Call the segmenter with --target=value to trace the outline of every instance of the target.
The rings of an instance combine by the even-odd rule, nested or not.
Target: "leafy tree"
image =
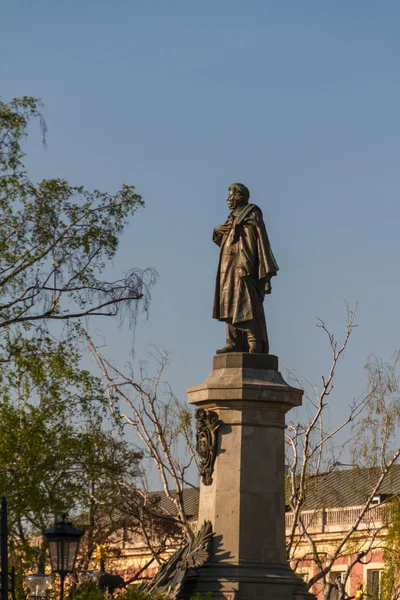
[[[19,569],[32,568],[36,557],[39,532],[64,511],[72,512],[86,526],[86,533],[80,567],[87,566],[96,543],[102,543],[112,532],[121,527],[121,516],[116,499],[116,483],[134,486],[140,471],[140,454],[127,443],[113,421],[106,429],[107,400],[99,380],[82,367],[80,347],[76,342],[83,332],[83,318],[106,316],[127,317],[133,326],[138,310],[147,310],[156,274],[152,269],[132,268],[117,279],[108,279],[104,273],[108,263],[115,257],[121,236],[130,218],[144,203],[131,185],[124,185],[115,193],[88,190],[59,178],[46,179],[36,183],[29,178],[25,165],[24,144],[32,121],[38,120],[45,144],[46,126],[40,111],[42,103],[33,97],[22,97],[7,103],[0,101],[0,437],[0,491],[8,496],[12,559]],[[61,337],[56,339],[55,322],[64,324]]]
[[[72,342],[54,340],[46,333],[41,337],[25,340],[21,335],[14,345],[12,359],[2,366],[0,384],[0,489],[8,497],[11,561],[17,567],[20,576],[34,567],[41,542],[41,530],[51,525],[61,513],[68,512],[86,531],[78,567],[86,569],[97,544],[105,541],[116,531],[121,530],[124,517],[119,509],[117,483],[133,487],[141,473],[140,464],[141,454],[125,441],[117,428],[111,431],[104,428],[103,418],[107,407],[100,381],[80,366],[78,351]]]
[[[150,296],[150,288],[156,279],[154,270],[133,268],[119,279],[111,281],[101,278],[107,262],[115,256],[121,235],[129,219],[144,202],[131,185],[124,185],[115,195],[97,190],[89,191],[82,186],[73,186],[61,178],[46,179],[36,184],[29,179],[24,164],[24,153],[22,147],[30,122],[39,119],[44,141],[46,133],[46,127],[40,112],[40,101],[31,97],[16,98],[9,103],[0,102],[0,329],[3,333],[3,352],[7,358],[10,327],[21,324],[28,328],[45,321],[76,320],[89,316],[124,316],[124,308],[133,320],[139,308],[147,309]]]
[[[398,497],[391,501],[390,512],[390,520],[388,524],[386,542],[384,552],[385,570],[382,576],[381,589],[381,600],[394,600],[399,597],[400,591],[400,502]]]

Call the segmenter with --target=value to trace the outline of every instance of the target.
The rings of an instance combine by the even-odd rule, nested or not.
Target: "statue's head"
[[[229,186],[229,195],[227,199],[228,207],[232,210],[248,204],[250,196],[250,192],[246,186],[240,183],[234,183]]]

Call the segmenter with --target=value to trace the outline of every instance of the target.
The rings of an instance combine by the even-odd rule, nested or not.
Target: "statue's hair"
[[[244,185],[240,183],[233,183],[228,187],[229,191],[233,191],[236,197],[243,202],[243,203],[248,204],[250,197],[250,193],[248,188]]]

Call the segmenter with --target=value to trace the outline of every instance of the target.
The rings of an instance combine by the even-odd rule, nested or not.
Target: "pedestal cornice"
[[[286,412],[292,408],[301,405],[303,391],[287,384],[278,370],[278,358],[272,355],[240,353],[231,353],[214,356],[213,369],[206,380],[202,384],[188,388],[188,400],[190,404],[194,404],[198,406],[212,404],[216,406],[228,403],[232,405],[237,401],[244,403],[250,409],[249,402],[265,403],[271,407],[276,403],[281,411]]]

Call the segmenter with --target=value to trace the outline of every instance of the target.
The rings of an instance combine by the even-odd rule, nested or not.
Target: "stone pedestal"
[[[189,404],[216,412],[221,423],[217,435],[217,449],[211,485],[200,484],[199,526],[206,520],[211,521],[215,536],[212,542],[209,560],[199,571],[188,578],[185,594],[211,592],[211,598],[226,598],[230,600],[301,600],[315,597],[307,593],[304,584],[290,569],[285,557],[284,441],[285,413],[293,407],[301,405],[302,391],[289,386],[278,371],[278,358],[271,355],[240,353],[228,353],[214,357],[214,368],[203,384],[188,389]]]

